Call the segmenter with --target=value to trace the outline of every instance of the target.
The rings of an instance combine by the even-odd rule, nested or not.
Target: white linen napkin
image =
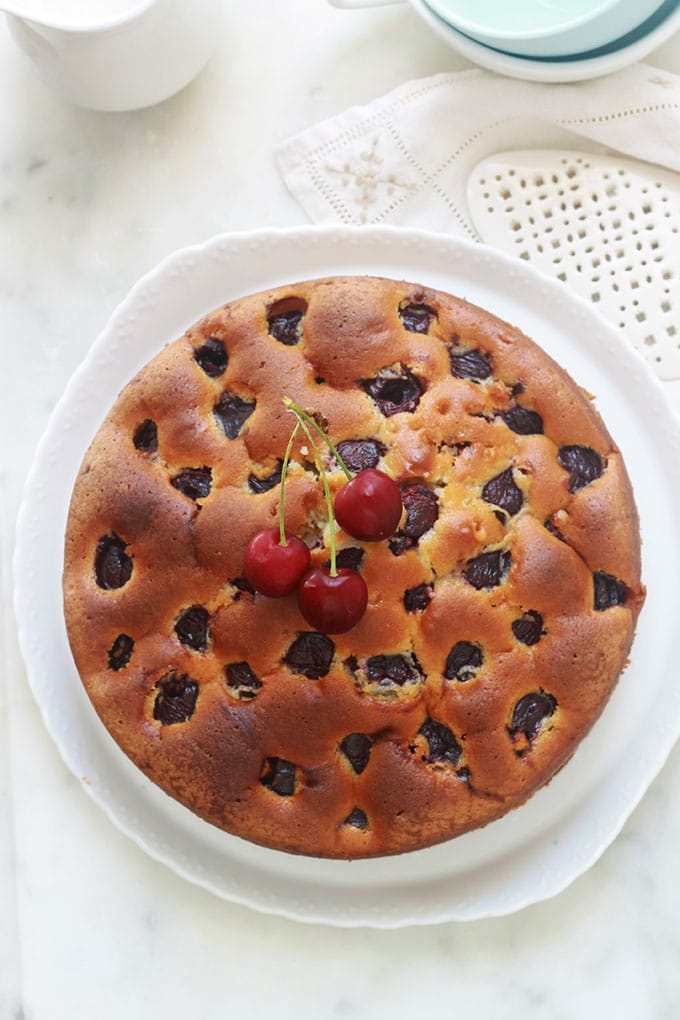
[[[275,154],[284,181],[312,221],[321,224],[386,224],[416,227],[501,244],[499,236],[479,238],[468,202],[467,183],[475,166],[495,154],[531,150],[563,150],[644,161],[650,172],[680,171],[680,76],[640,63],[607,77],[573,84],[542,84],[507,78],[479,69],[446,74],[409,82],[364,107],[356,107],[308,129],[280,145]],[[606,292],[596,256],[590,255],[589,274],[582,272],[582,250],[593,253],[586,243],[570,245],[572,259],[551,259],[539,240],[532,249],[518,252],[506,235],[505,247],[552,273],[584,296],[598,302],[600,312],[621,328],[666,384],[668,394],[680,410],[680,270],[680,175],[666,173],[663,212],[649,208],[645,178],[620,197],[624,213],[609,213],[613,249],[626,254]],[[602,213],[590,205],[591,231]],[[619,284],[629,291],[625,311]]]
[[[541,148],[584,149],[596,153],[617,152],[680,172],[680,77],[642,63],[610,76],[576,84],[547,84],[524,82],[476,69],[412,81],[363,107],[355,107],[282,143],[275,153],[285,183],[313,222],[328,224],[396,224],[477,237],[466,205],[466,184],[470,171],[482,159],[500,150]]]

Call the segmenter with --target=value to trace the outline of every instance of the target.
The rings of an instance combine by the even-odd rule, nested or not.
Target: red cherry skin
[[[271,527],[257,533],[251,540],[245,553],[244,572],[247,579],[256,591],[271,597],[282,597],[293,591],[310,566],[310,551],[304,542],[295,536],[286,533],[287,544],[283,547],[280,543],[280,531],[278,527]]]
[[[368,591],[364,579],[355,571],[348,568],[340,568],[334,578],[326,568],[316,568],[309,571],[303,578],[298,588],[298,604],[303,616],[316,630],[328,634],[344,633],[357,624],[364,614],[368,600]]]
[[[400,488],[393,479],[380,470],[369,468],[360,472],[342,487],[335,498],[334,507],[336,519],[340,525],[348,534],[363,541],[380,541],[392,535],[397,529],[403,510]]]

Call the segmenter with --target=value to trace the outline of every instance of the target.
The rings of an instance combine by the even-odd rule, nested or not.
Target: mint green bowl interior
[[[680,0],[426,0],[429,7],[451,28],[486,46],[516,55],[541,59],[563,58],[601,48],[632,32],[646,32],[653,24],[653,20],[669,7],[674,8]]]
[[[459,30],[474,35],[482,34],[500,38],[514,39],[550,35],[577,27],[619,5],[622,0],[437,0],[436,9]]]

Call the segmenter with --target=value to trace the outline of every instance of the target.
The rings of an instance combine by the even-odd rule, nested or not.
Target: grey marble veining
[[[3,916],[0,932],[0,1016],[10,1016],[17,1005],[20,993],[19,952],[19,939],[15,873],[16,868],[13,817],[13,800],[12,767],[9,746],[9,715],[7,673],[8,658],[6,654],[8,620],[3,619],[0,629],[0,660],[4,667],[0,673],[0,902]],[[9,574],[0,549],[0,582],[4,606],[10,590]],[[0,522],[4,516],[0,506]]]

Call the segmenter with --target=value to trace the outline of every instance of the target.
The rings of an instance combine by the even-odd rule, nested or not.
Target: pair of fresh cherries
[[[403,510],[400,488],[395,481],[382,471],[373,468],[365,469],[353,475],[326,434],[313,417],[288,398],[284,398],[284,404],[297,418],[282,464],[279,503],[279,525],[259,531],[251,540],[246,550],[244,568],[245,576],[255,590],[269,597],[282,597],[296,590],[300,611],[310,625],[327,634],[343,633],[357,624],[364,614],[368,603],[368,590],[363,577],[354,569],[336,566],[335,521],[348,534],[363,542],[381,541],[396,532]],[[300,429],[304,432],[313,451],[322,482],[330,528],[329,546],[330,562],[328,567],[311,567],[310,550],[303,541],[285,530],[284,515],[284,487],[289,460],[295,438]],[[311,432],[321,437],[348,479],[332,501],[326,472]]]

